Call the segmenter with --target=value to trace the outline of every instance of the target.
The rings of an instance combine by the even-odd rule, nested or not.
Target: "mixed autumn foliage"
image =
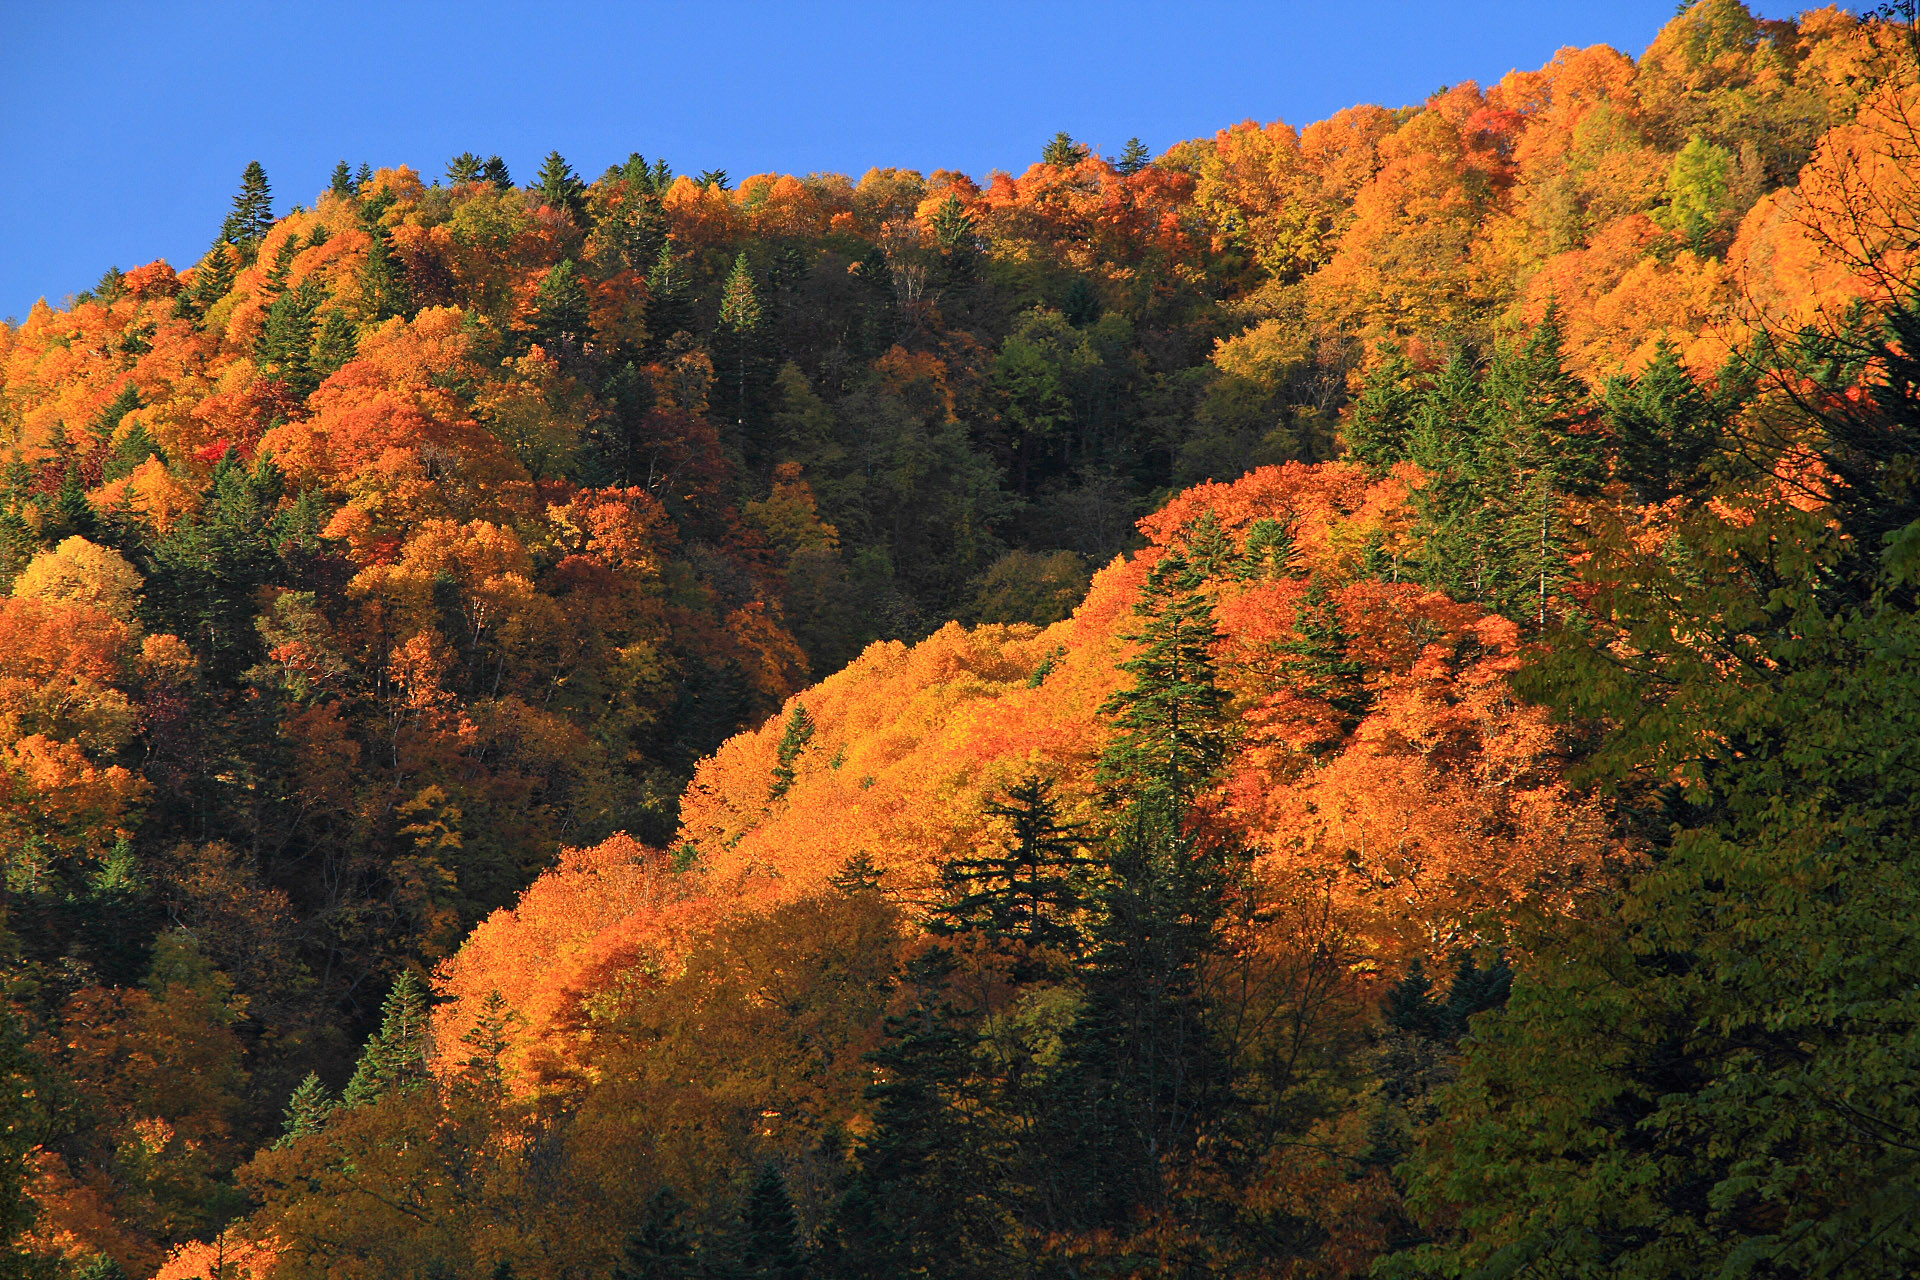
[[[297,1277],[1906,1276],[1920,1268],[1912,737],[1919,716],[1920,54],[1911,10],[1758,20],[1734,0],[1700,0],[1634,59],[1597,47],[1401,109],[1358,107],[1298,130],[1278,122],[1109,159],[1061,134],[1023,174],[680,175],[636,155],[589,184],[556,154],[522,187],[496,157],[456,156],[442,179],[341,165],[318,199],[279,218],[257,165],[204,259],[110,271],[86,294],[0,327],[0,766],[6,879],[0,1213],[9,1276]]]

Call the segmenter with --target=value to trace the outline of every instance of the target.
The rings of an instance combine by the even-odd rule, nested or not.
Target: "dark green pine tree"
[[[533,338],[551,353],[582,346],[591,336],[588,295],[584,283],[571,259],[563,259],[548,271],[534,292]]]
[[[363,161],[355,170],[352,181],[353,190],[356,195],[364,193],[374,176],[370,164]]]
[[[336,305],[327,309],[321,317],[310,348],[309,365],[313,376],[321,381],[352,359],[357,352],[358,338],[357,327],[346,309]]]
[[[1207,511],[1194,521],[1185,532],[1183,552],[1194,571],[1204,580],[1216,580],[1241,577],[1244,566],[1244,556],[1213,511]]]
[[[762,325],[763,313],[747,256],[743,250],[737,257],[723,288],[718,315],[719,330],[726,335],[734,376],[736,406],[736,425],[744,430],[748,412],[748,392],[751,367],[757,363],[759,331]]]
[[[589,226],[586,185],[556,149],[547,156],[537,176],[533,189],[550,208],[568,213],[583,230]]]
[[[941,870],[946,897],[937,914],[938,927],[948,930],[977,930],[993,938],[1019,939],[1075,955],[1085,942],[1078,918],[1086,902],[1090,868],[1082,826],[1062,823],[1049,781],[1030,774],[1010,788],[1004,801],[988,802],[985,812],[1005,825],[1008,837],[993,851],[952,860]]]
[[[316,310],[326,298],[319,280],[309,277],[294,289],[281,293],[267,308],[261,332],[256,344],[255,358],[260,367],[285,384],[294,395],[303,399],[317,387],[322,376],[312,364]]]
[[[777,748],[777,762],[773,770],[769,794],[770,801],[784,797],[796,779],[795,765],[801,753],[806,749],[815,733],[814,722],[803,704],[796,703],[787,721]]]
[[[278,245],[272,262],[264,278],[264,294],[269,298],[277,296],[285,290],[293,262],[302,248],[299,238],[295,236],[286,236]]]
[[[1095,895],[1082,1010],[1064,1038],[1060,1062],[1050,1084],[1037,1145],[1050,1220],[1083,1228],[1123,1228],[1143,1209],[1165,1208],[1164,1178],[1192,1156],[1202,1135],[1217,1123],[1229,1089],[1221,1056],[1206,1023],[1201,988],[1202,968],[1217,951],[1219,927],[1229,893],[1245,863],[1244,850],[1193,822],[1193,802],[1217,779],[1230,745],[1226,698],[1210,653],[1217,636],[1203,578],[1177,548],[1169,548],[1150,571],[1135,612],[1144,622],[1132,637],[1138,652],[1121,666],[1134,680],[1102,707],[1115,729],[1096,771],[1116,820],[1106,842],[1107,872]]]
[[[1695,491],[1704,479],[1703,467],[1718,447],[1721,433],[1720,408],[1682,364],[1677,348],[1662,338],[1652,359],[1636,379],[1618,375],[1605,386],[1604,411],[1617,445],[1618,475],[1644,500],[1657,503],[1676,493]]]
[[[1129,176],[1148,168],[1152,162],[1152,153],[1145,143],[1137,136],[1128,139],[1115,163],[1116,170],[1122,175]]]
[[[445,173],[447,184],[456,186],[481,181],[485,161],[473,152],[467,151],[455,156],[448,162]]]
[[[342,1096],[341,1106],[355,1107],[373,1103],[391,1093],[421,1086],[428,1078],[427,1054],[429,1041],[430,996],[426,986],[412,970],[402,970],[383,1002],[381,1026],[368,1041]]]
[[[249,261],[274,223],[271,192],[265,171],[257,161],[251,161],[243,172],[240,189],[233,198],[231,211],[223,224],[220,238],[236,246]]]
[[[507,165],[499,155],[493,154],[482,164],[480,174],[483,179],[499,190],[510,190],[513,185]]]
[[[650,1198],[640,1227],[631,1234],[612,1273],[612,1280],[697,1280],[710,1274],[699,1258],[693,1239],[682,1223],[689,1206],[669,1187],[663,1187]]]
[[[332,171],[328,189],[331,195],[341,199],[350,199],[357,195],[358,187],[346,160],[340,159]]]
[[[223,238],[216,240],[196,268],[192,288],[182,297],[190,297],[193,305],[202,314],[227,295],[232,288],[236,272],[232,246]]]
[[[964,301],[972,292],[977,281],[980,250],[980,242],[974,221],[959,197],[950,194],[935,210],[931,225],[939,255],[938,287],[942,295]]]
[[[1427,475],[1413,499],[1420,536],[1413,571],[1420,580],[1459,600],[1488,600],[1499,580],[1499,566],[1494,551],[1500,509],[1488,497],[1506,483],[1495,464],[1498,454],[1487,446],[1489,406],[1477,368],[1464,352],[1457,352],[1417,401],[1408,442],[1408,455]]]
[[[1152,794],[1183,811],[1216,774],[1226,758],[1229,742],[1225,713],[1226,695],[1218,684],[1211,649],[1219,641],[1211,604],[1203,592],[1206,579],[1179,548],[1169,547],[1150,570],[1133,614],[1142,621],[1126,638],[1137,650],[1119,666],[1134,682],[1111,696],[1101,709],[1116,731],[1101,759],[1096,775],[1112,800],[1132,804]]]
[[[280,580],[284,568],[276,549],[282,531],[276,522],[276,508],[283,491],[281,476],[270,460],[262,459],[250,471],[231,450],[216,467],[199,512],[178,521],[154,547],[147,587],[147,608],[160,628],[180,636],[194,648],[216,680],[231,679],[258,659],[259,635],[253,623],[257,591]]]
[[[358,273],[361,313],[368,324],[376,324],[393,317],[406,314],[408,304],[407,289],[403,267],[392,248],[389,234],[385,226],[375,222],[367,227],[371,237],[366,257]]]
[[[9,501],[0,510],[0,591],[10,591],[13,581],[41,548],[40,540],[15,503]]]
[[[1295,608],[1293,623],[1294,638],[1280,645],[1287,674],[1299,689],[1323,700],[1342,715],[1344,730],[1350,731],[1371,705],[1371,695],[1364,685],[1364,666],[1350,657],[1351,639],[1323,580],[1317,575],[1310,579],[1305,593]]]
[[[102,409],[89,425],[92,433],[99,441],[110,441],[126,415],[140,407],[139,394],[134,384],[130,379]]]
[[[1421,391],[1415,383],[1415,370],[1397,344],[1384,344],[1380,361],[1366,372],[1359,395],[1355,398],[1350,418],[1343,433],[1347,455],[1378,472],[1407,458]]]
[[[1293,544],[1290,527],[1278,519],[1263,516],[1248,529],[1239,568],[1239,577],[1257,579],[1278,579],[1289,575]]]
[[[744,1280],[803,1280],[807,1270],[805,1253],[801,1244],[797,1217],[783,1177],[775,1163],[763,1163],[743,1206],[738,1240],[739,1273]]]
[[[309,1072],[291,1096],[283,1116],[282,1136],[273,1143],[274,1150],[289,1146],[300,1138],[321,1131],[333,1110],[339,1105],[316,1073]]]
[[[676,334],[690,332],[693,325],[693,307],[690,273],[683,259],[675,253],[671,240],[664,240],[648,275],[648,333],[650,346],[656,350],[666,345]]]
[[[1497,349],[1483,383],[1489,410],[1481,446],[1486,458],[1479,470],[1497,481],[1489,494],[1499,519],[1490,551],[1498,571],[1493,591],[1482,596],[1509,617],[1543,626],[1552,600],[1569,577],[1570,529],[1564,510],[1569,495],[1590,491],[1603,475],[1594,407],[1584,385],[1564,367],[1562,330],[1557,307],[1551,306],[1523,345]]]
[[[99,517],[87,496],[87,486],[83,483],[78,463],[70,463],[67,467],[62,482],[54,496],[53,509],[51,513],[53,529],[48,532],[48,542],[54,542],[71,534],[96,539],[100,531]]]
[[[1087,146],[1074,140],[1066,131],[1060,131],[1044,146],[1041,157],[1041,163],[1056,168],[1071,168],[1087,158],[1090,152]]]
[[[835,1280],[887,1280],[902,1275],[952,1280],[988,1280],[1011,1273],[1005,1247],[1005,1223],[992,1165],[1000,1140],[981,1119],[974,1054],[978,1035],[949,999],[955,957],[945,947],[934,947],[909,962],[903,976],[914,1000],[905,1013],[887,1019],[887,1042],[866,1058],[877,1070],[877,1080],[864,1091],[874,1106],[871,1130],[857,1144],[855,1178],[837,1202],[824,1234],[821,1271]]]

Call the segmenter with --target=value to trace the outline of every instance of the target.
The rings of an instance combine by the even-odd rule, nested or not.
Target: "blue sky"
[[[87,287],[106,269],[164,257],[184,268],[206,250],[247,160],[266,166],[281,211],[318,193],[335,161],[412,164],[432,178],[457,151],[499,152],[523,182],[554,147],[590,178],[634,149],[686,171],[860,173],[874,165],[1020,170],[1060,128],[1110,154],[1136,133],[1155,149],[1248,118],[1306,123],[1359,101],[1398,105],[1468,77],[1490,82],[1514,67],[1538,67],[1559,47],[1603,42],[1637,55],[1674,11],[1674,0],[1450,0],[1347,2],[1029,3],[456,3],[52,3],[0,1],[0,318]]]

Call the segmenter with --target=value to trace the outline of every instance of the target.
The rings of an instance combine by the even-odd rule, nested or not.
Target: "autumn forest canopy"
[[[1002,1277],[1905,1277],[1920,1273],[1920,228],[1920,18],[1911,4],[1764,21],[1733,0],[1698,0],[1634,59],[1600,46],[1426,99],[1102,155],[1061,132],[1019,173],[687,174],[639,153],[593,178],[555,152],[531,175],[477,151],[422,169],[342,164],[287,214],[254,163],[198,262],[139,264],[0,330],[0,1240],[0,1276],[29,1280],[997,1280]]]

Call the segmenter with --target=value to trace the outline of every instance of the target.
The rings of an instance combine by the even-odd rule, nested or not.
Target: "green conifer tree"
[[[1414,368],[1397,345],[1385,344],[1380,361],[1367,371],[1343,435],[1348,455],[1379,472],[1408,456],[1409,440],[1421,394],[1414,382]]]
[[[89,425],[92,433],[99,440],[110,441],[122,420],[131,412],[140,407],[140,400],[136,386],[131,379],[124,383],[113,399],[108,402]]]
[[[738,255],[723,289],[718,316],[719,327],[729,336],[734,367],[736,398],[736,425],[744,427],[747,418],[749,369],[757,354],[757,339],[763,316],[747,255],[743,251]]]
[[[392,248],[389,233],[383,225],[376,222],[368,226],[371,238],[366,257],[358,273],[361,312],[367,324],[376,324],[393,317],[405,315],[409,304],[403,266]]]
[[[199,264],[189,294],[194,304],[202,314],[227,295],[233,286],[236,270],[232,249],[225,239],[217,239]]]
[[[481,181],[485,160],[471,151],[459,153],[448,162],[445,173],[447,184],[456,186]]]
[[[537,176],[533,189],[549,207],[569,214],[583,230],[588,226],[588,208],[586,198],[586,186],[556,149],[548,154]]]
[[[658,349],[679,333],[690,332],[693,324],[693,304],[690,274],[682,258],[675,253],[671,240],[664,240],[648,275],[648,320],[649,344]]]
[[[1616,376],[1606,384],[1603,407],[1617,444],[1619,476],[1647,501],[1655,502],[1699,487],[1704,465],[1720,441],[1720,408],[1682,364],[1677,349],[1662,337],[1651,360],[1637,378]]]
[[[813,720],[803,704],[796,703],[790,714],[777,749],[777,763],[772,773],[769,800],[777,800],[785,796],[796,779],[795,764],[814,736],[815,728]]]
[[[1219,685],[1211,649],[1219,641],[1211,604],[1202,590],[1206,580],[1179,548],[1169,547],[1151,568],[1133,613],[1143,621],[1125,637],[1137,651],[1119,665],[1134,681],[1111,696],[1101,709],[1116,730],[1101,759],[1097,776],[1112,798],[1128,803],[1152,793],[1183,810],[1215,775],[1225,759],[1229,741],[1225,715],[1226,695]]]
[[[1082,826],[1062,823],[1050,781],[1029,774],[1008,790],[1005,800],[987,803],[986,814],[1006,825],[1008,836],[995,850],[948,861],[941,874],[947,897],[936,914],[944,929],[980,930],[995,938],[1016,938],[1076,955],[1085,940],[1077,917],[1085,904],[1090,870]]]
[[[282,1135],[273,1145],[274,1149],[282,1149],[291,1145],[301,1137],[320,1132],[324,1127],[329,1115],[339,1105],[316,1073],[309,1072],[291,1096],[284,1113]]]
[[[295,396],[303,399],[317,387],[321,377],[313,367],[312,356],[316,311],[326,296],[317,278],[308,277],[293,289],[280,294],[268,307],[255,350],[255,358],[260,367],[284,383]]]
[[[272,206],[272,195],[265,171],[257,161],[250,161],[243,172],[240,189],[232,200],[232,209],[222,227],[220,238],[236,246],[249,262],[275,221]]]
[[[700,1280],[710,1274],[698,1256],[693,1239],[682,1223],[689,1206],[669,1187],[663,1187],[650,1198],[640,1227],[630,1235],[612,1274],[612,1280]]]
[[[346,160],[340,159],[331,173],[328,190],[334,196],[341,199],[351,199],[356,195],[358,189]]]
[[[740,1274],[747,1280],[802,1280],[806,1272],[806,1257],[800,1239],[798,1221],[780,1169],[770,1162],[762,1165],[742,1208],[739,1241]]]
[[[1128,139],[1117,160],[1115,166],[1118,172],[1128,176],[1141,171],[1150,166],[1152,162],[1152,152],[1138,136]]]
[[[580,346],[590,338],[589,300],[585,286],[571,259],[561,259],[543,278],[534,295],[533,337],[550,352]]]
[[[430,1031],[430,1002],[428,988],[412,970],[402,970],[383,1002],[381,1027],[367,1042],[354,1072],[342,1094],[342,1105],[350,1108],[370,1104],[394,1092],[422,1086],[428,1078],[427,1055]]]
[[[481,168],[481,177],[499,190],[510,190],[513,185],[507,165],[499,155],[495,154],[489,156]]]
[[[1075,141],[1066,131],[1060,131],[1044,146],[1041,157],[1041,163],[1056,168],[1071,168],[1087,158],[1091,151],[1086,145]]]
[[[1293,621],[1294,638],[1282,644],[1287,674],[1299,689],[1323,700],[1342,715],[1345,728],[1350,730],[1371,706],[1371,695],[1364,686],[1365,666],[1349,657],[1351,641],[1323,579],[1317,574],[1309,580],[1307,591],[1296,606]]]
[[[952,1002],[950,990],[955,958],[946,947],[935,947],[908,961],[903,978],[913,1002],[904,1013],[887,1019],[887,1043],[867,1056],[878,1077],[864,1092],[874,1106],[871,1127],[857,1145],[855,1178],[835,1206],[824,1235],[823,1270],[837,1280],[879,1280],[902,1275],[981,1280],[1011,1274],[1005,1241],[1008,1223],[993,1168],[1002,1141],[986,1117],[974,1055],[979,1034]]]

